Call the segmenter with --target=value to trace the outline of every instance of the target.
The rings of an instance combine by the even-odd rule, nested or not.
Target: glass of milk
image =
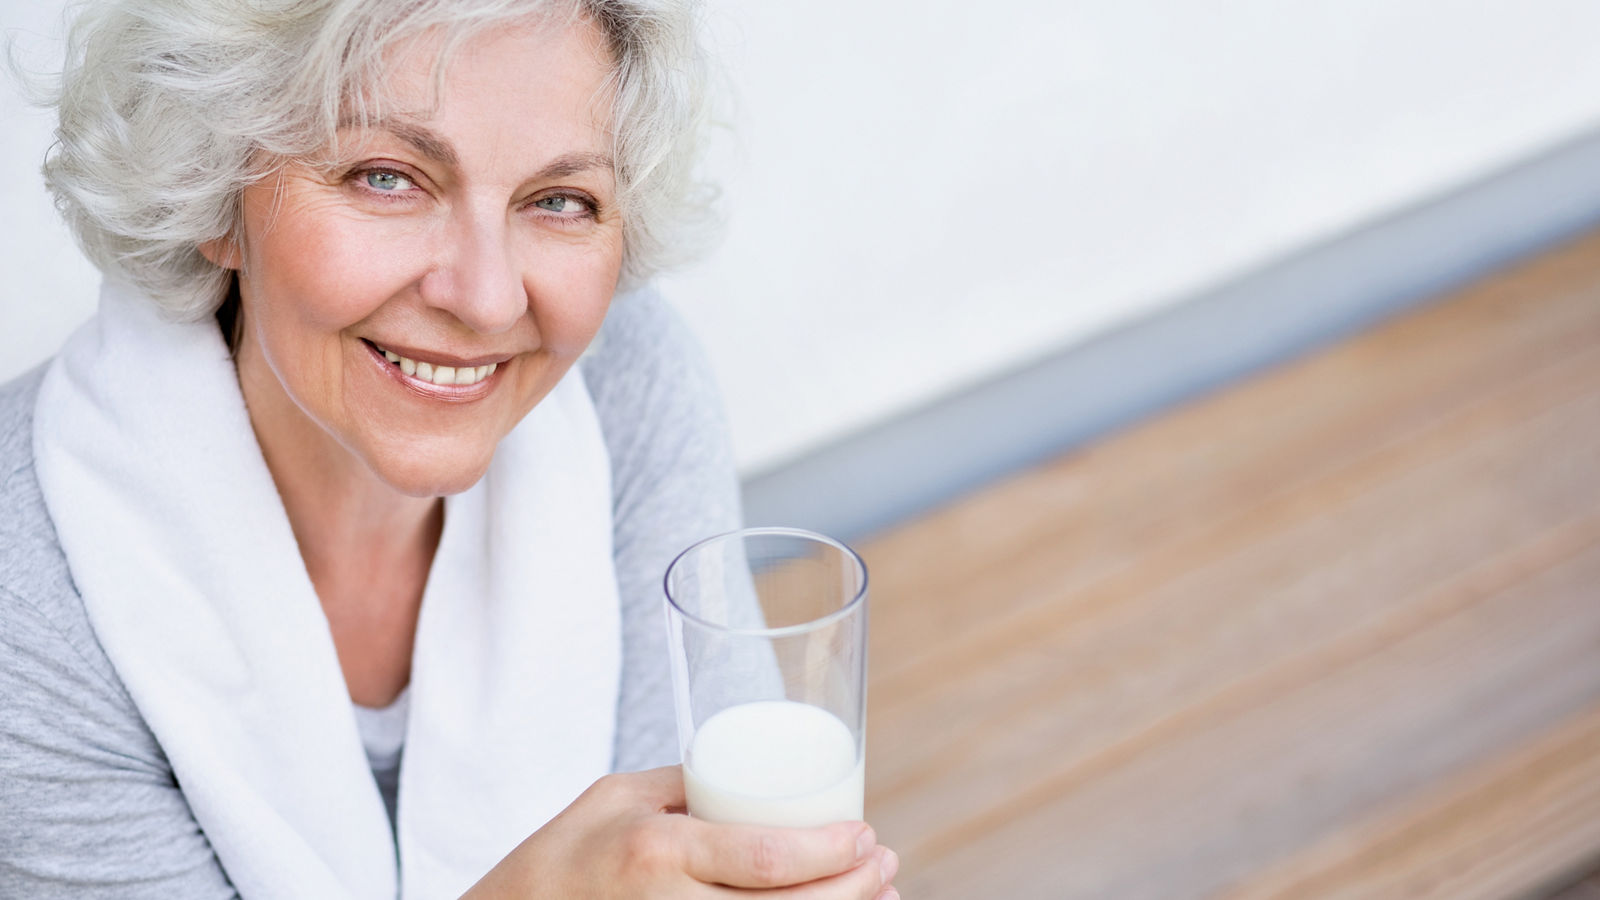
[[[751,528],[707,539],[685,550],[666,572],[667,615],[678,728],[689,814],[714,822],[804,827],[863,818],[865,695],[867,627],[867,573],[862,559],[844,544],[819,534],[790,528]]]

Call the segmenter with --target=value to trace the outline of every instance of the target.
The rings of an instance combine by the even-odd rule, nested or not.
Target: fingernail
[[[898,870],[899,864],[898,858],[894,851],[885,848],[880,857],[880,869],[883,882],[887,883],[893,878]]]
[[[874,831],[869,827],[863,830],[858,838],[856,845],[856,858],[859,860],[864,860],[872,849],[876,846],[876,839]]]
[[[874,900],[900,900],[900,896],[897,890],[892,887],[888,887]]]

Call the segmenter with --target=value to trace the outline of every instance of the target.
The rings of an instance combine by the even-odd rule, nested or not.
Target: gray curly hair
[[[625,243],[621,287],[629,287],[700,249],[713,221],[710,188],[696,180],[695,168],[707,113],[707,63],[697,40],[698,0],[107,0],[82,11],[70,31],[67,61],[52,100],[60,113],[56,139],[43,168],[46,182],[83,250],[96,265],[144,290],[175,318],[195,320],[213,313],[228,295],[232,273],[209,262],[196,247],[235,233],[243,187],[264,176],[256,159],[310,157],[330,147],[341,122],[380,114],[385,53],[399,41],[439,28],[449,49],[477,32],[516,21],[564,14],[583,17],[597,25],[611,50],[615,155]]]

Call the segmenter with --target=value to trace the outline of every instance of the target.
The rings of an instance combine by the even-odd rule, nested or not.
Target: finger
[[[619,807],[647,809],[652,812],[682,812],[686,806],[681,766],[674,765],[644,771],[607,775],[594,785]]]
[[[641,781],[644,794],[654,806],[664,809],[683,810],[686,806],[685,789],[681,765],[671,765],[634,773]]]
[[[886,847],[877,847],[865,860],[849,871],[803,884],[764,891],[760,895],[768,900],[899,900],[899,895],[889,883],[898,870],[898,857]],[[749,897],[748,892],[730,888],[720,896],[730,900]]]
[[[812,828],[769,828],[709,823],[691,818],[685,820],[686,872],[700,882],[744,888],[772,888],[801,884],[847,872],[868,858],[877,843],[873,830],[863,822],[847,822]]]

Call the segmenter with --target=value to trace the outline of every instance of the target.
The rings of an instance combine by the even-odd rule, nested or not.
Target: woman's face
[[[377,125],[341,131],[339,167],[327,169],[296,161],[244,192],[241,241],[202,248],[211,259],[238,268],[243,327],[237,363],[252,422],[272,464],[335,465],[352,456],[386,484],[409,496],[435,496],[462,491],[482,476],[497,444],[552,388],[596,335],[617,282],[624,248],[611,155],[609,62],[598,30],[582,23],[495,31],[458,47],[435,94],[436,43],[421,39],[396,54],[391,75],[398,112]]]

